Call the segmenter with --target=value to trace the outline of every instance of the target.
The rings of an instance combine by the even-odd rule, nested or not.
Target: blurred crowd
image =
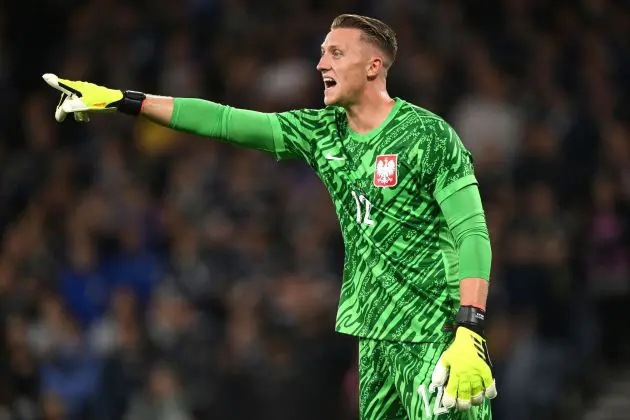
[[[494,404],[494,419],[577,419],[598,396],[599,384],[627,363],[630,292],[630,7],[629,1],[459,0],[267,0],[137,0],[25,0],[0,3],[0,324],[3,344],[0,360],[0,419],[27,420],[331,419],[356,419],[356,341],[333,332],[344,248],[331,202],[319,179],[301,162],[276,162],[272,156],[178,133],[123,115],[92,115],[90,124],[54,122],[55,94],[40,78],[46,72],[120,88],[177,96],[198,97],[266,112],[322,105],[322,82],[315,70],[320,45],[334,15],[351,11],[379,17],[395,28],[401,49],[388,81],[390,93],[436,112],[453,124],[474,155],[493,247],[493,263],[488,338],[500,393]]]

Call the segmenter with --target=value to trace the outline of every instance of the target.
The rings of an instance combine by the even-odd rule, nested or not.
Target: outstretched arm
[[[282,130],[276,114],[239,109],[196,98],[177,98],[145,94],[140,92],[116,90],[87,82],[62,79],[53,74],[46,74],[42,77],[51,86],[63,93],[55,114],[57,121],[62,122],[68,114],[73,114],[78,121],[89,122],[88,112],[119,112],[132,115],[140,115],[158,124],[180,131],[227,141],[245,147],[273,153],[279,156],[286,153]]]
[[[219,139],[244,147],[271,153],[278,153],[277,144],[282,144],[278,140],[281,135],[281,130],[275,114],[265,113],[250,110],[240,109],[197,98],[176,98],[152,95],[147,95],[142,104],[140,111],[140,115],[156,123],[176,130],[201,136]]]

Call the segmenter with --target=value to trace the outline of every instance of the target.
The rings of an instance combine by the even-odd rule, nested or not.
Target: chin
[[[327,106],[335,105],[339,105],[340,101],[340,99],[337,95],[324,93],[324,104]]]

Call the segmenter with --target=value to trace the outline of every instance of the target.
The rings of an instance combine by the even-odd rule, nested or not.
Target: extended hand
[[[62,79],[52,73],[47,73],[42,76],[45,81],[51,86],[61,92],[61,97],[55,113],[55,117],[58,122],[64,121],[68,113],[72,113],[77,121],[87,122],[89,119],[87,112],[112,112],[117,110],[117,105],[124,98],[124,93],[120,90],[111,89],[87,82]]]
[[[131,115],[138,115],[141,110],[142,104],[146,96],[144,93],[128,90],[119,90],[107,88],[93,83],[81,81],[75,81],[62,79],[52,73],[47,73],[42,76],[45,81],[51,86],[61,92],[61,97],[55,113],[55,117],[58,122],[63,122],[68,114],[72,113],[77,121],[85,122],[89,121],[88,112],[113,112],[117,111]]]

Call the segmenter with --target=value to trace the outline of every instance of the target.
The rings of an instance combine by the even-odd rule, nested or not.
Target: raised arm
[[[236,108],[197,98],[175,98],[151,95],[147,95],[142,104],[140,111],[140,115],[154,122],[172,129],[205,137],[220,139],[239,146],[276,154],[282,146],[281,135],[281,129],[275,114]]]
[[[236,145],[271,153],[277,156],[287,156],[282,130],[277,114],[240,109],[197,98],[178,98],[146,94],[140,92],[111,89],[88,82],[65,80],[51,74],[46,74],[42,77],[51,86],[63,93],[55,114],[57,121],[62,122],[68,114],[73,114],[78,121],[89,121],[88,112],[117,112],[136,116],[140,115],[158,124],[180,131],[229,142]]]

